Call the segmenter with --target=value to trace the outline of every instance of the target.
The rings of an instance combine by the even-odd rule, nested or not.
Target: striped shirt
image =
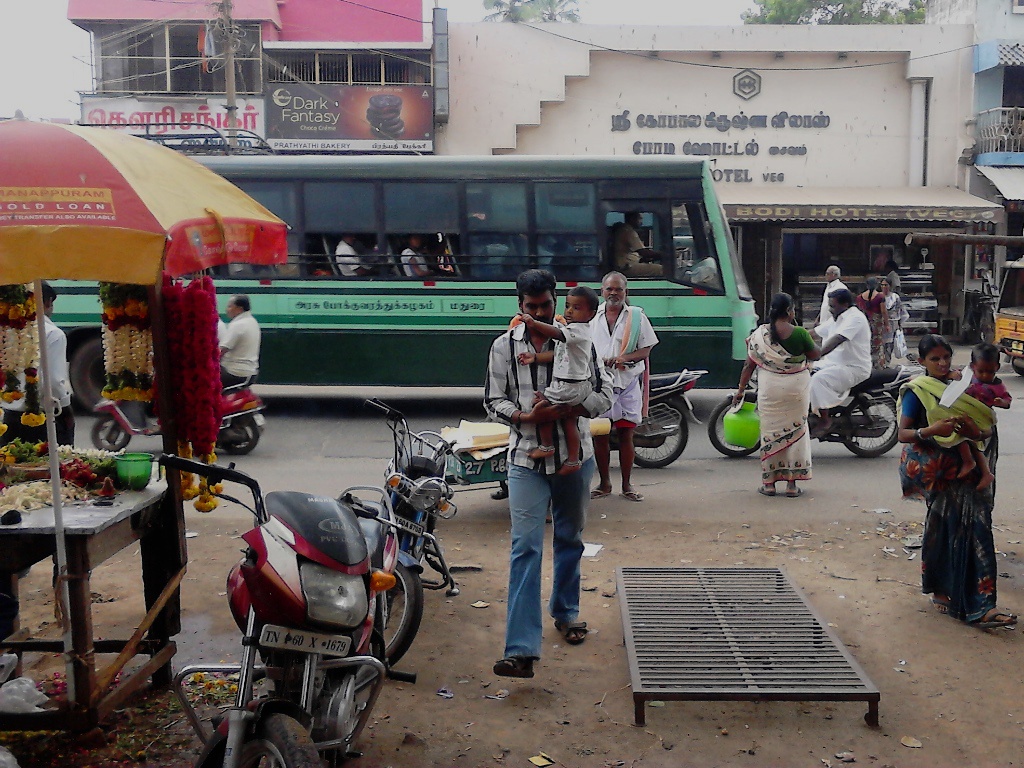
[[[493,341],[489,356],[483,406],[492,420],[510,425],[511,431],[508,455],[508,463],[539,471],[544,474],[553,474],[564,461],[567,454],[565,435],[558,422],[554,423],[555,453],[553,457],[543,460],[530,459],[528,454],[540,445],[538,424],[515,425],[511,418],[517,410],[527,413],[533,409],[534,394],[545,390],[553,377],[553,364],[520,365],[517,358],[520,353],[537,351],[530,341],[526,324],[519,324]],[[593,418],[605,412],[611,407],[611,379],[605,367],[598,362],[596,351],[591,352],[591,382],[593,389],[581,405]],[[584,418],[579,421],[581,448],[581,461],[586,461],[594,455],[588,419]],[[548,339],[539,351],[552,351],[555,341]]]

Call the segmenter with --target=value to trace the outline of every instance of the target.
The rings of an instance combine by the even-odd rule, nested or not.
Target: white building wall
[[[921,182],[910,180],[912,79],[928,81],[927,184],[958,186],[958,157],[973,143],[966,123],[972,115],[971,26],[836,27],[756,26],[724,27],[605,27],[585,25],[525,25],[485,23],[451,26],[452,120],[437,136],[438,154],[635,154],[647,142],[683,154],[695,144],[707,144],[733,184],[821,186],[904,186]],[[639,115],[699,116],[697,127],[639,127]],[[746,68],[760,76],[761,92],[747,100],[733,93],[734,75]],[[811,127],[771,126],[782,113],[813,117]],[[742,117],[764,116],[765,127],[742,127]],[[723,113],[731,119],[727,131],[710,124]],[[772,147],[787,149],[786,154],[772,154]]]

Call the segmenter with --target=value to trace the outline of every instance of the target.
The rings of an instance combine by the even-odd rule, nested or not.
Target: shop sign
[[[727,218],[737,221],[787,220],[823,221],[844,220],[955,221],[967,222],[980,221],[999,221],[1001,210],[996,208],[959,208],[924,206],[879,206],[781,205],[730,205],[725,206]]]
[[[345,86],[293,83],[275,88],[267,93],[267,139],[272,148],[284,150],[326,151],[433,151],[433,88],[428,86]]]
[[[124,126],[129,132],[142,133],[140,129],[128,126],[154,126],[149,130],[152,135],[171,136],[194,133],[197,127],[171,125],[175,123],[196,123],[223,131],[227,128],[227,115],[224,98],[192,99],[154,97],[145,99],[130,97],[116,98],[82,95],[82,122],[113,127]],[[248,99],[237,99],[237,127],[261,136],[264,132],[264,104],[262,98]]]

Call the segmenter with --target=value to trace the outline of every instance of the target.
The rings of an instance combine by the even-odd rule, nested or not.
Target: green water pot
[[[723,429],[725,441],[729,444],[746,448],[752,448],[758,445],[760,438],[760,426],[755,402],[744,402],[738,411],[734,413],[727,413],[723,418]]]
[[[118,455],[115,459],[117,478],[121,485],[131,490],[141,490],[149,484],[152,472],[153,454],[137,452]]]

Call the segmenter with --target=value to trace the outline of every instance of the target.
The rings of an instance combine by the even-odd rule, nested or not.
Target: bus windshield
[[[661,340],[652,358],[653,372],[706,367],[709,385],[731,385],[745,353],[744,340],[755,322],[753,304],[705,160],[671,157],[588,157],[229,156],[198,158],[289,223],[289,263],[271,268],[236,263],[213,272],[222,308],[231,294],[247,293],[263,330],[260,375],[261,383],[449,386],[481,384],[487,348],[517,310],[513,280],[526,268],[550,269],[561,285],[583,283],[598,288],[604,275],[615,269],[628,277],[630,302],[643,307]],[[86,311],[69,305],[66,316],[54,319],[69,331],[76,397],[88,404],[86,365],[97,366],[82,347],[97,336],[97,328],[76,322]]]

